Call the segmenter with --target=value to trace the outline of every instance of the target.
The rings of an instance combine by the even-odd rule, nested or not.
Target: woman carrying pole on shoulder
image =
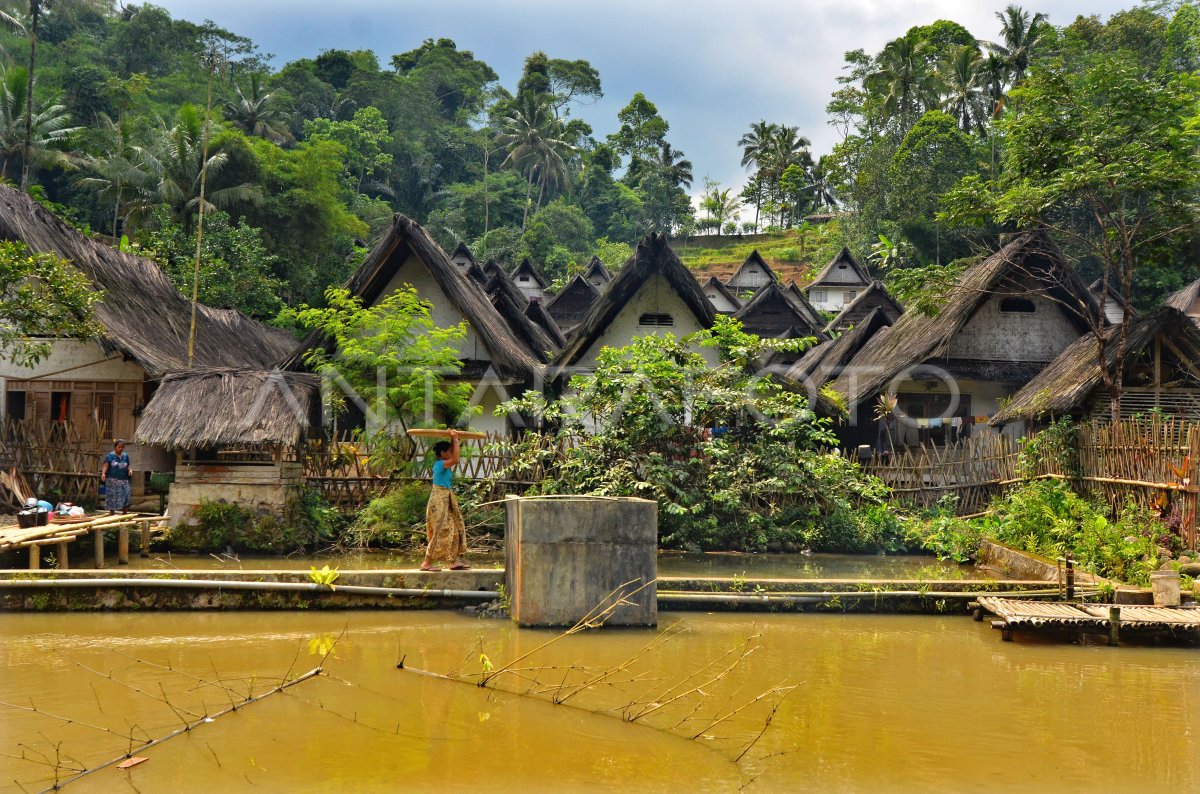
[[[470,567],[463,559],[466,549],[466,537],[465,524],[456,498],[452,490],[453,468],[460,461],[460,445],[457,430],[450,430],[450,442],[440,441],[433,448],[436,459],[433,465],[433,486],[426,514],[428,547],[420,569],[424,571],[438,571],[437,562],[449,563],[449,570],[464,570]]]

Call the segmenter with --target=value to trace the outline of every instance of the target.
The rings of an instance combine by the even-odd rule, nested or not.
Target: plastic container
[[[1180,577],[1178,571],[1155,571],[1150,573],[1150,580],[1155,606],[1166,606],[1170,607],[1179,606],[1181,601],[1181,592]]]

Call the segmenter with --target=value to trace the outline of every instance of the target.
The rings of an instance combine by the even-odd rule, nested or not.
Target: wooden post
[[[39,570],[40,568],[41,547],[35,544],[29,546],[29,570]]]
[[[94,538],[94,562],[95,568],[99,569],[104,568],[104,532],[103,528],[97,528],[93,530]]]
[[[129,562],[129,526],[125,525],[120,527],[118,531],[118,563],[126,566]]]
[[[1075,574],[1073,564],[1073,558],[1070,552],[1067,552],[1065,556],[1066,574],[1066,595],[1067,601],[1073,601],[1075,596]]]
[[[64,540],[59,542],[57,545],[57,550],[58,568],[61,570],[68,570],[69,568],[68,552],[69,546],[69,541]]]
[[[1109,613],[1108,640],[1108,645],[1114,647],[1119,645],[1120,606],[1109,606]]]
[[[149,558],[150,554],[149,548],[150,546],[150,534],[151,520],[146,520],[140,524],[140,556],[143,558]]]

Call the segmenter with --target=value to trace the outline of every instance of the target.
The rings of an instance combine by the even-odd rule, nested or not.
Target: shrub
[[[222,500],[201,502],[194,514],[194,522],[179,525],[171,530],[169,539],[173,548],[185,550],[219,552],[231,548],[238,552],[261,553],[284,553],[301,550],[333,537],[335,530],[333,512],[315,492],[306,491],[288,510],[283,517],[264,511],[258,511]]]
[[[348,544],[357,547],[380,546],[405,546],[421,542],[424,538],[424,526],[425,512],[430,494],[430,485],[420,482],[409,482],[394,487],[383,495],[372,500],[358,515],[345,537]]]

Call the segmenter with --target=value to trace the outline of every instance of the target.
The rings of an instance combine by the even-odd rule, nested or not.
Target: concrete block
[[[619,607],[604,624],[610,626],[655,626],[657,622],[657,505],[654,501],[633,498],[579,497],[510,497],[506,498],[506,584],[510,599],[510,614],[515,622],[526,627],[568,627],[576,624],[622,584],[634,582],[630,589],[646,584],[644,588],[626,599],[632,603]]]

